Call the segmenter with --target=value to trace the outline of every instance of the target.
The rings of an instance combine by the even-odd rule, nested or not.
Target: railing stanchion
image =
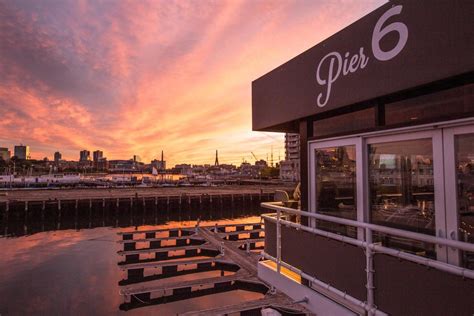
[[[277,231],[276,229],[277,237],[277,261],[277,273],[280,273],[281,269],[281,210],[277,210]]]
[[[374,315],[373,310],[375,310],[374,299],[374,285],[373,281],[374,279],[373,258],[373,250],[369,247],[372,243],[372,230],[369,228],[365,228],[365,239],[366,245],[365,249],[366,259],[366,273],[367,281],[366,285],[367,291],[367,304],[369,308],[368,313],[369,316]]]

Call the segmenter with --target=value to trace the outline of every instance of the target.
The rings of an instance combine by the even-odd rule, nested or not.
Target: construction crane
[[[255,161],[258,161],[259,160],[253,152],[251,152],[252,156],[254,157]]]

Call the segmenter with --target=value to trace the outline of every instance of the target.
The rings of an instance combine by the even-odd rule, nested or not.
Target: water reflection
[[[258,201],[233,208],[212,205],[203,210],[181,207],[171,207],[163,208],[159,205],[145,208],[125,206],[122,202],[117,210],[110,202],[102,209],[100,204],[90,207],[63,207],[61,212],[47,207],[42,215],[41,210],[30,207],[26,215],[20,210],[11,210],[8,217],[2,216],[1,229],[8,237],[0,238],[0,243],[3,253],[0,263],[0,315],[33,314],[67,314],[72,315],[125,313],[118,309],[124,298],[119,295],[119,282],[127,279],[126,272],[120,271],[116,264],[122,259],[116,254],[122,247],[117,242],[117,232],[185,226],[192,227],[200,217],[202,225],[208,225],[259,221],[260,210]],[[134,314],[148,314],[152,312],[162,315],[175,314],[187,306],[193,309],[208,308],[216,302],[216,297],[199,297],[187,301],[137,309],[127,312]],[[226,293],[217,294],[219,302],[241,300],[250,296],[253,300],[257,294],[238,290],[230,294]]]

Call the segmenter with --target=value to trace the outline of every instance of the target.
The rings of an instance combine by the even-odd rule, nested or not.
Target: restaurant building
[[[281,203],[263,203],[273,213],[265,215],[265,259],[259,263],[259,276],[279,290],[304,303],[312,311],[321,315],[472,315],[474,311],[474,21],[474,2],[460,0],[438,1],[390,1],[344,29],[252,82],[252,106],[253,130],[292,133],[300,133],[301,205],[298,210]]]

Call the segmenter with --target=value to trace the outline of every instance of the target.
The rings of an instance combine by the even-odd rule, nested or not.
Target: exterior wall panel
[[[434,269],[429,269],[425,266],[383,254],[376,254],[374,259],[375,279],[375,304],[383,311],[393,315],[473,315],[474,311],[474,280],[467,279]]]
[[[299,230],[282,226],[282,260],[287,263],[337,288],[362,301],[366,301],[366,292],[365,255],[362,249],[351,245],[345,244]],[[276,224],[265,221],[265,251],[274,256],[271,251],[276,248]],[[271,242],[270,243],[267,249],[267,242]]]
[[[268,221],[269,220],[265,220],[264,222],[265,226],[265,244],[264,246],[265,252],[274,257],[276,257],[276,224]]]

